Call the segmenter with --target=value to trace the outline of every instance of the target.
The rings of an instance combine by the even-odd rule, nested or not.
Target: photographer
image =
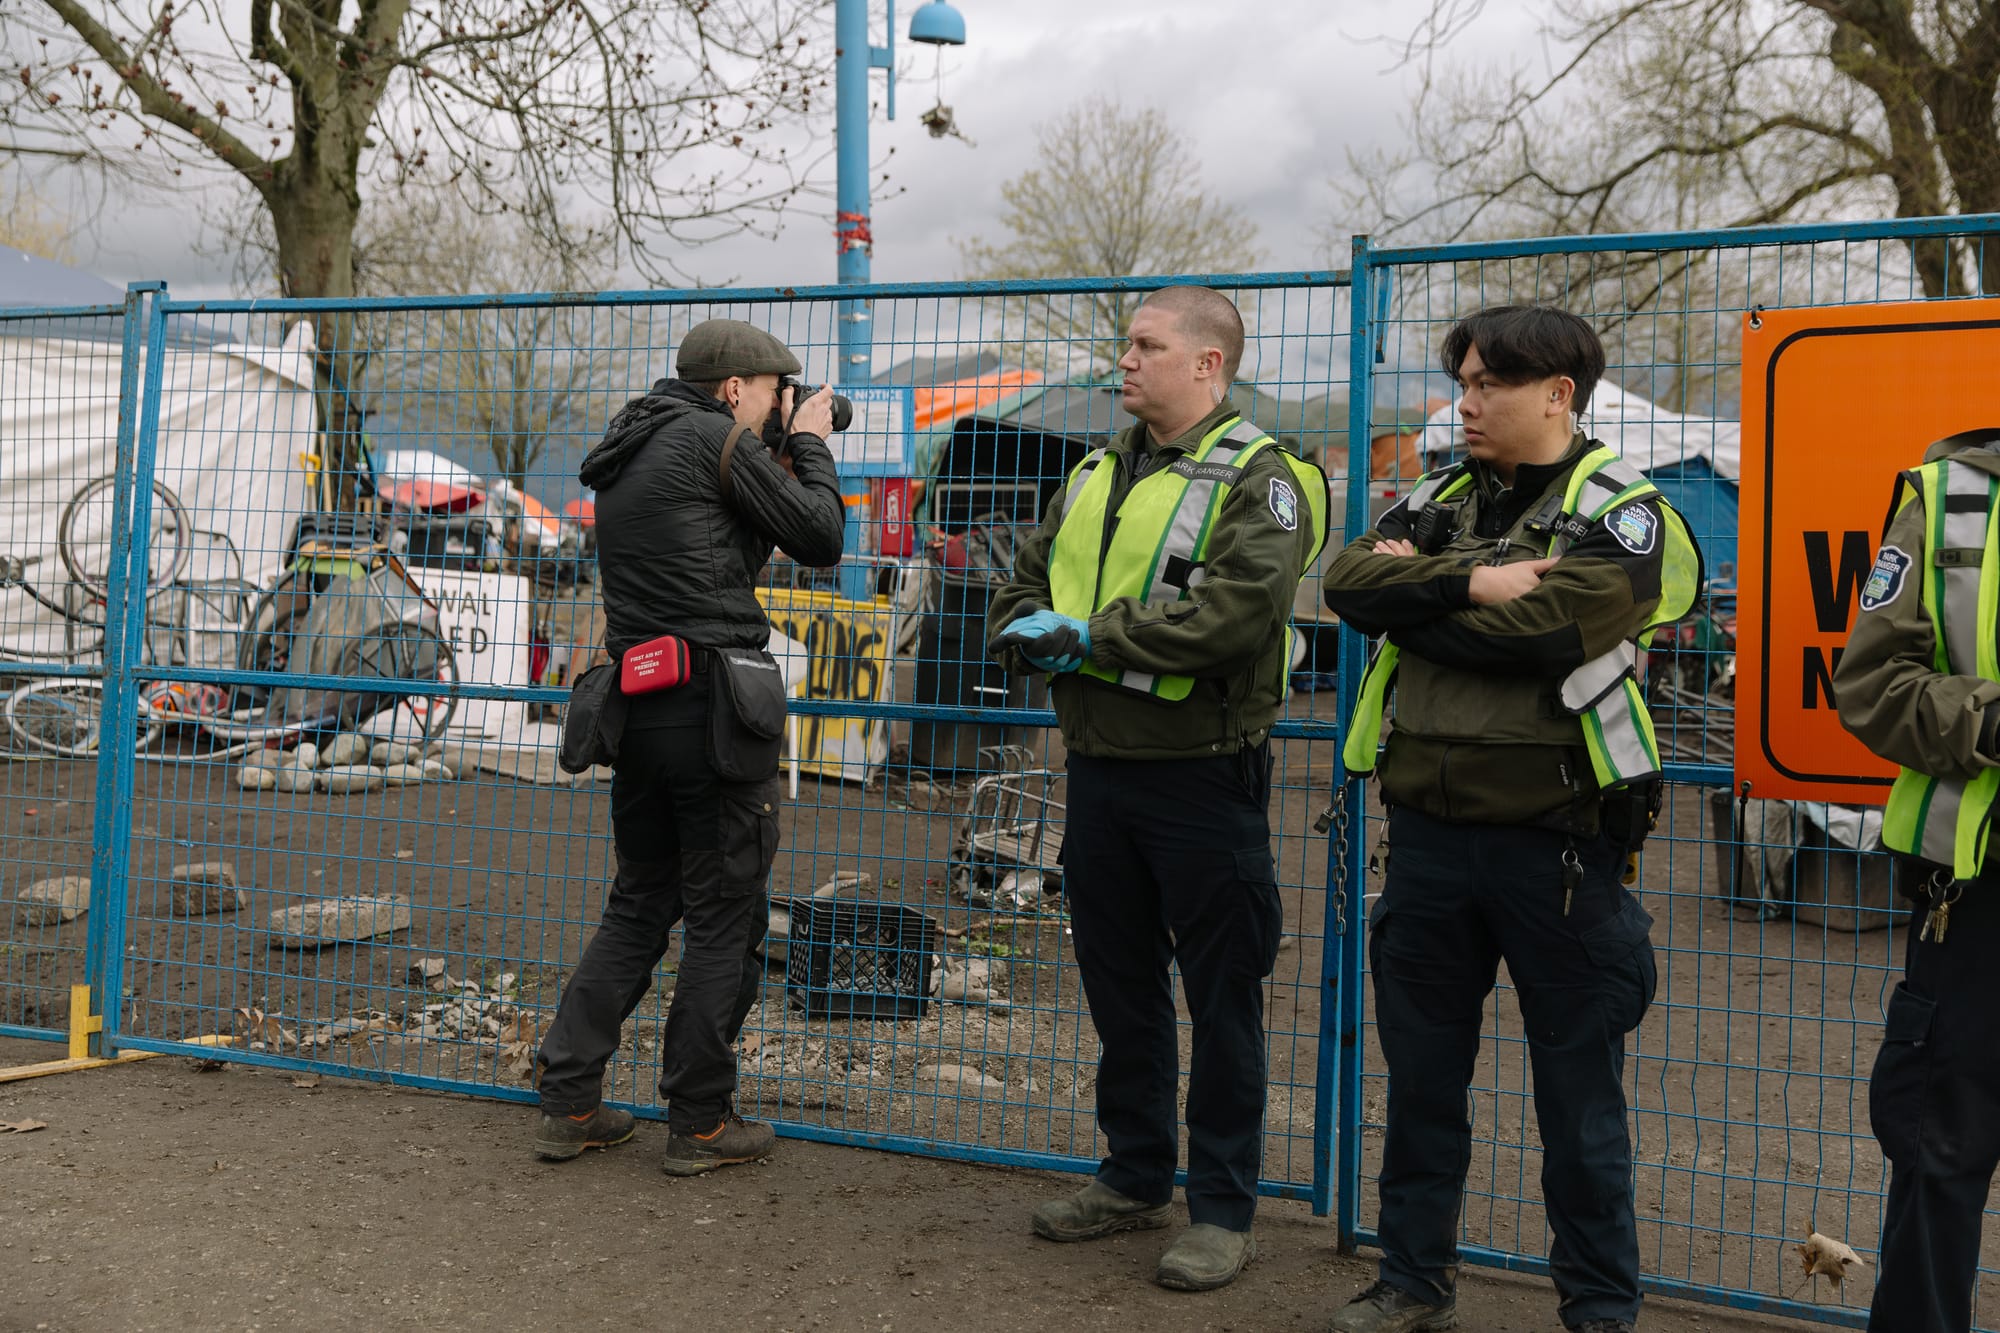
[[[551,1161],[623,1142],[634,1133],[630,1114],[601,1106],[603,1070],[679,922],[682,952],[661,1055],[660,1097],[668,1105],[670,1134],[662,1170],[685,1176],[766,1156],[775,1144],[772,1129],[734,1114],[735,1041],[759,985],[758,949],[769,919],[765,883],[777,846],[777,749],[729,730],[735,665],[758,668],[770,627],[753,589],[775,546],[804,565],[831,566],[842,556],[844,512],[827,433],[836,427],[836,397],[825,389],[794,402],[800,363],[776,337],[739,320],[709,320],[691,329],[678,348],[677,374],[623,407],[579,470],[582,482],[595,489],[599,569],[612,656],[676,637],[689,672],[682,684],[628,697],[611,790],[617,872],[600,924],[566,990],[539,1054],[540,1125],[533,1150]]]

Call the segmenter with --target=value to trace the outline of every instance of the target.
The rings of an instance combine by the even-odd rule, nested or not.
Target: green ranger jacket
[[[1283,702],[1289,651],[1288,621],[1297,584],[1315,552],[1314,525],[1293,509],[1283,521],[1271,502],[1273,480],[1297,486],[1282,449],[1269,445],[1251,457],[1220,507],[1206,539],[1204,576],[1181,601],[1151,606],[1134,597],[1118,597],[1088,617],[1092,664],[1109,672],[1194,677],[1187,697],[1174,701],[1079,672],[1055,675],[1050,693],[1065,743],[1072,752],[1104,758],[1169,759],[1228,753],[1265,740]],[[985,628],[989,645],[1016,618],[1053,607],[1049,576],[1051,552],[1062,523],[1064,496],[1053,499],[1037,531],[1018,549],[1012,577],[990,602]],[[1107,510],[1113,515],[1134,481],[1196,451],[1207,433],[1240,414],[1227,399],[1173,442],[1152,447],[1144,423],[1127,428],[1106,446],[1117,471]],[[1011,673],[1035,672],[1016,647],[992,652]]]
[[[1432,507],[1431,536],[1416,530],[1405,500],[1330,561],[1322,583],[1326,603],[1344,622],[1370,635],[1385,635],[1400,653],[1393,721],[1378,770],[1385,799],[1443,819],[1472,823],[1551,822],[1589,835],[1598,829],[1598,789],[1581,722],[1560,700],[1564,678],[1638,636],[1651,624],[1662,597],[1668,515],[1657,493],[1621,506],[1578,531],[1536,589],[1507,603],[1478,607],[1469,596],[1474,566],[1539,559],[1548,551],[1552,536],[1529,531],[1551,493],[1559,503],[1575,466],[1595,443],[1579,434],[1555,464],[1517,466],[1514,487],[1505,489],[1485,463],[1471,463],[1472,483],[1450,507]],[[1397,556],[1373,551],[1383,539],[1410,540],[1429,555]]]
[[[1976,663],[1941,660],[1965,655],[1964,651],[1942,654],[1929,600],[1942,587],[1949,592],[1946,566],[1935,547],[1961,547],[1977,552],[1986,544],[1983,531],[1977,543],[1930,539],[1953,515],[1932,513],[1921,486],[1899,483],[1896,507],[1887,524],[1877,561],[1862,589],[1859,614],[1832,676],[1840,722],[1872,751],[1906,770],[1898,789],[1910,788],[1912,775],[1934,780],[1945,794],[1974,785],[2000,762],[1995,736],[2000,724],[2000,681],[1978,673]],[[1955,436],[1932,445],[1925,455],[1926,465],[1948,458],[1970,480],[2000,478],[2000,452]],[[1920,844],[1898,848],[1954,868],[1965,878],[1979,869],[1976,846],[1955,847],[1949,818],[1940,820]],[[1971,627],[1976,619],[1976,597],[1971,604],[1941,605],[1938,621]],[[1885,817],[1884,842],[1894,847],[1899,840]],[[1937,793],[1926,790],[1923,805],[1928,816]]]

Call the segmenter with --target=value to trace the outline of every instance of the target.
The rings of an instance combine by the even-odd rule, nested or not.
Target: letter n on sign
[[[1919,464],[1929,443],[1961,431],[2000,424],[1991,368],[2000,362],[2000,300],[1955,300],[1762,311],[1757,328],[1744,327],[1742,482],[1735,777],[1760,797],[1877,805],[1886,799],[1895,768],[1868,751],[1840,726],[1829,687],[1832,666],[1844,646],[1874,559],[1897,472]]]

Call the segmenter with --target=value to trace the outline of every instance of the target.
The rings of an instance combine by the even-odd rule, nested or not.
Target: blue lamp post
[[[880,67],[888,72],[887,115],[895,119],[894,0],[888,0],[888,47],[872,47],[868,35],[868,0],[837,0],[835,21],[837,177],[836,230],[839,284],[864,284],[869,281],[872,246],[869,168],[869,70]],[[838,358],[832,378],[838,384],[859,384],[870,379],[872,335],[868,302],[848,299],[839,303],[837,340]],[[931,0],[918,8],[910,24],[909,40],[939,46],[964,44],[964,19],[945,0]]]

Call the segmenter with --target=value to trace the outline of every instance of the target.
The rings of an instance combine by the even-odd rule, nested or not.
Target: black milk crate
[[[787,998],[812,1018],[856,1017],[868,1022],[920,1017],[927,1005],[937,941],[937,923],[921,912],[889,903],[807,899],[790,900],[791,926],[786,955]]]

